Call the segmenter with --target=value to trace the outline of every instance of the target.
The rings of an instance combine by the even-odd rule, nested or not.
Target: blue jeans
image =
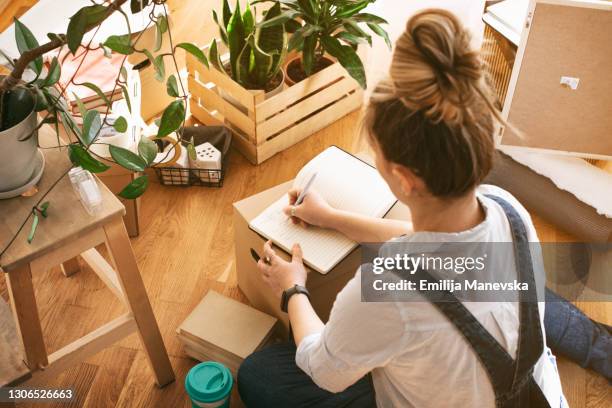
[[[582,367],[592,369],[606,378],[612,384],[612,336],[610,327],[593,321],[572,304],[548,289],[546,289],[546,303],[544,320],[547,344],[555,354],[563,356],[577,363]]]

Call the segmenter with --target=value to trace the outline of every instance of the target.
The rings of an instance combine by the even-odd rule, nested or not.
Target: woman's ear
[[[400,187],[402,195],[405,197],[410,197],[417,190],[421,189],[423,185],[422,180],[415,175],[410,169],[404,166],[399,164],[393,163],[391,169],[391,173],[395,179],[398,186]]]

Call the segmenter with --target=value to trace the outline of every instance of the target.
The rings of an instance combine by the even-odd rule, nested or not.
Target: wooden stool
[[[26,239],[30,226],[24,228],[8,251],[0,259],[0,264],[4,270],[17,330],[24,348],[25,360],[32,382],[43,383],[67,368],[82,361],[135,331],[139,333],[158,385],[163,386],[173,381],[175,377],[138,268],[122,218],[125,212],[124,207],[102,183],[98,183],[103,197],[103,208],[93,217],[87,213],[74,193],[70,181],[66,175],[47,197],[51,203],[48,218],[41,219],[38,230],[32,243],[28,244]],[[32,280],[33,275],[63,263],[64,274],[68,275],[78,270],[78,263],[75,259],[79,254],[115,295],[127,306],[128,312],[48,356],[43,338]],[[40,193],[28,198],[22,197],[0,201],[0,245],[4,246],[17,230],[20,224],[37,200]],[[70,167],[66,151],[45,150],[46,168],[40,184],[40,191],[44,191],[64,172]],[[105,243],[115,267],[111,266],[94,247]]]

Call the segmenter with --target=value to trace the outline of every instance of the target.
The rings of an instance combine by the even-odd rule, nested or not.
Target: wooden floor
[[[257,167],[251,165],[233,151],[224,188],[218,189],[193,187],[188,189],[165,187],[154,183],[144,197],[141,236],[133,241],[141,272],[177,376],[177,381],[162,389],[156,388],[143,351],[135,334],[61,375],[49,387],[74,387],[78,398],[69,407],[190,407],[183,386],[186,373],[196,363],[183,354],[175,332],[178,325],[196,305],[210,288],[240,300],[245,300],[237,287],[233,261],[232,206],[233,202],[292,178],[307,161],[332,143],[354,152],[363,149],[363,144],[354,136],[358,129],[358,114],[354,113]],[[122,306],[92,271],[85,268],[69,278],[64,277],[57,268],[35,277],[38,304],[48,351],[53,351],[123,313]],[[602,378],[560,358],[559,364],[565,393],[572,407],[608,407],[612,405],[612,389]],[[580,306],[592,317],[612,323],[611,304],[589,303]],[[569,236],[536,218],[541,238],[567,240]],[[1,279],[0,291],[6,300],[6,290]]]

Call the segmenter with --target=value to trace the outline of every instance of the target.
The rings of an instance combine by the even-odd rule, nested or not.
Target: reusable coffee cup
[[[228,408],[230,403],[230,396],[233,384],[233,378],[229,369],[222,364],[215,362],[209,361],[200,363],[192,368],[188,373],[185,380],[185,385],[186,391],[192,402],[192,407],[195,408],[203,407],[208,408]]]

